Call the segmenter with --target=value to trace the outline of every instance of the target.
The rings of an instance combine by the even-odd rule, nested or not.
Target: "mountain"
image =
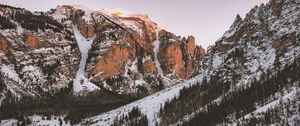
[[[6,97],[11,97],[16,100],[25,96],[34,97],[43,97],[47,94],[51,95],[62,92],[65,90],[71,90],[74,86],[74,92],[86,92],[86,90],[96,90],[103,89],[133,99],[141,98],[186,79],[190,78],[194,74],[205,54],[204,49],[200,46],[196,46],[194,37],[182,38],[158,27],[156,23],[152,22],[146,14],[137,14],[124,11],[104,9],[98,11],[94,11],[82,6],[78,6],[62,5],[45,13],[43,12],[31,12],[24,9],[2,5],[0,9],[1,15],[1,19],[4,23],[1,24],[1,78],[2,99]]]
[[[17,119],[4,120],[1,124],[8,125],[13,122],[29,123],[39,125],[58,125],[62,123],[69,125],[181,125],[193,126],[204,125],[300,125],[300,120],[300,79],[300,0],[271,0],[267,3],[252,8],[243,19],[238,15],[229,29],[205,52],[200,46],[196,46],[193,36],[182,38],[160,28],[144,14],[136,14],[120,9],[105,9],[97,11],[91,11],[85,7],[64,5],[51,10],[45,14],[64,26],[64,30],[58,33],[63,35],[70,31],[73,42],[78,42],[74,49],[80,52],[75,71],[73,75],[74,83],[73,93],[77,94],[87,90],[104,92],[108,94],[95,97],[88,94],[75,104],[84,104],[89,98],[98,103],[94,106],[108,107],[101,104],[97,100],[105,101],[111,99],[109,106],[119,103],[116,107],[106,109],[98,113],[90,113],[82,117],[83,110],[79,107],[74,107],[79,111],[75,113],[63,113],[45,114],[27,115]],[[13,29],[4,31],[16,31],[17,27],[5,17],[2,22],[6,22],[5,29]],[[1,32],[5,39],[1,39],[1,50],[6,50],[8,46],[2,46],[10,41]],[[131,103],[121,101],[128,98],[133,99],[142,98]],[[4,80],[0,83],[5,87],[8,83]],[[35,44],[29,44],[25,47],[35,47]],[[69,91],[62,91],[64,95]],[[6,87],[1,90],[7,91]],[[93,108],[92,112],[98,110]],[[7,96],[4,91],[3,96]],[[64,101],[70,98],[66,97]],[[76,98],[81,96],[75,95]]]
[[[109,124],[121,125],[142,124],[145,119],[145,114],[149,125],[235,125],[299,125],[299,107],[300,103],[299,86],[300,40],[299,42],[300,30],[300,0],[272,0],[266,4],[262,4],[251,9],[243,20],[238,14],[231,26],[220,39],[216,41],[215,45],[210,46],[196,76],[173,87],[167,89],[127,105],[91,118],[86,119],[82,124],[97,125],[111,125]],[[140,109],[140,113],[137,117],[132,115],[136,107]],[[131,119],[126,119],[130,117],[135,117]],[[127,115],[127,117],[121,116],[122,115]]]
[[[92,11],[80,6],[59,6],[53,10],[53,17],[65,17],[75,23],[81,34],[86,38],[92,38],[93,42],[89,51],[87,59],[87,64],[85,68],[86,74],[90,81],[104,89],[109,90],[116,93],[135,98],[138,98],[146,96],[164,88],[172,85],[182,80],[190,78],[198,67],[198,63],[202,60],[205,54],[204,49],[199,46],[196,46],[194,37],[182,38],[158,27],[156,23],[152,22],[146,14],[137,14],[124,11],[104,9],[99,11]]]
[[[202,47],[197,45],[194,36],[182,37],[178,36],[161,28],[145,14],[139,14],[120,9],[103,9],[95,11],[83,6],[77,5],[60,5],[46,12],[32,12],[25,9],[4,5],[0,5],[0,80],[0,118],[22,118],[32,114],[41,113],[46,114],[51,113],[62,114],[56,110],[67,111],[67,116],[78,123],[77,114],[82,118],[106,111],[144,97],[188,79],[195,75],[205,55],[205,51]]]

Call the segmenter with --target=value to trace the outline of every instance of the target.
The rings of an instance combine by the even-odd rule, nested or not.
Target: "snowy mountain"
[[[75,103],[79,105],[74,107],[75,111],[56,113],[52,111],[48,114],[43,110],[38,113],[31,113],[21,117],[17,116],[2,121],[1,125],[9,125],[13,123],[27,123],[33,125],[103,125],[185,125],[190,126],[197,125],[300,125],[300,119],[300,43],[300,0],[270,0],[270,2],[256,6],[243,18],[238,15],[229,29],[206,52],[199,46],[195,45],[195,39],[191,36],[184,39],[158,27],[146,14],[137,14],[121,9],[105,9],[94,11],[82,6],[68,5],[63,5],[51,10],[45,14],[63,26],[65,30],[55,33],[53,27],[49,28],[54,33],[67,36],[69,44],[73,42],[78,43],[73,48],[77,53],[75,58],[69,55],[75,62],[71,77],[73,88],[72,97],[63,95],[63,104]],[[28,94],[28,89],[35,91],[34,88],[19,88],[15,82],[19,82],[23,87],[23,77],[16,78],[20,73],[15,62],[11,63],[11,51],[7,51],[18,41],[11,41],[13,33],[21,31],[32,31],[18,25],[18,21],[5,17],[6,25],[2,25],[0,42],[3,59],[1,70],[4,74],[0,82],[3,98],[7,97],[9,93],[13,91]],[[29,38],[28,42],[19,40],[26,47],[35,50],[42,45],[37,46],[34,38]],[[89,103],[89,99],[97,103],[92,105],[97,107],[86,110],[80,104],[84,106]],[[45,34],[44,31],[38,29],[36,35]],[[21,51],[13,51],[14,57]],[[69,91],[62,91],[62,94],[69,94]],[[47,87],[56,87],[50,83]],[[134,102],[132,99],[142,98]],[[85,111],[100,111],[95,113]],[[6,88],[8,85],[14,88]],[[98,110],[101,106],[104,110]],[[38,36],[40,42],[42,37]],[[3,7],[7,9],[12,7]],[[73,101],[68,99],[77,99]]]
[[[196,46],[194,37],[182,38],[158,27],[158,25],[150,20],[149,16],[145,14],[138,14],[118,8],[112,9],[102,9],[97,11],[93,11],[83,6],[74,6],[64,5],[52,10],[48,13],[55,19],[62,22],[64,24],[71,21],[78,29],[83,36],[87,39],[91,39],[92,43],[88,53],[85,67],[85,71],[86,80],[82,83],[92,83],[104,89],[121,95],[125,97],[134,99],[143,97],[175,84],[183,80],[191,77],[199,66],[199,62],[203,59],[205,52],[200,46]]]
[[[82,6],[74,5],[62,5],[45,13],[43,12],[37,12],[33,13],[24,9],[2,5],[0,10],[1,14],[1,19],[4,23],[1,26],[1,71],[3,90],[1,99],[7,98],[8,103],[13,99],[17,101],[26,96],[33,97],[43,97],[47,94],[52,95],[59,93],[63,90],[70,90],[73,86],[73,91],[78,94],[102,89],[133,99],[144,97],[192,76],[198,66],[198,62],[204,57],[204,50],[200,47],[195,45],[194,37],[182,38],[174,35],[157,27],[157,24],[151,21],[147,15],[143,14],[136,14],[128,11],[117,9],[103,9],[98,11],[94,11]],[[173,52],[174,46],[176,52],[180,58],[174,57]],[[170,40],[173,44],[167,44]]]
[[[82,114],[77,108],[85,105],[85,114],[82,118],[100,113],[149,95],[166,88],[172,86],[193,76],[199,67],[199,62],[204,59],[205,51],[201,46],[197,46],[194,37],[190,36],[186,38],[178,36],[158,27],[146,14],[137,14],[121,9],[103,9],[96,11],[77,5],[62,5],[47,12],[31,12],[25,9],[8,6],[4,5],[0,5],[0,53],[1,57],[0,68],[0,106],[0,118],[22,118],[33,113],[51,113],[57,109],[66,109],[65,118],[69,118],[74,121],[76,114]],[[26,111],[20,115],[18,111]],[[78,123],[78,119],[72,123]],[[103,107],[98,108],[97,105]]]
[[[134,120],[123,120],[122,114],[127,115],[134,107],[138,107],[142,114],[146,114],[149,125],[234,125],[299,125],[299,97],[299,78],[300,40],[299,42],[300,31],[299,27],[300,21],[300,2],[297,0],[271,0],[269,3],[254,7],[243,19],[238,15],[230,28],[213,46],[209,47],[205,58],[202,62],[197,76],[178,85],[167,89],[130,104],[92,118],[88,118],[83,124],[104,125],[116,124],[117,125],[130,125]]]
[[[80,57],[80,52],[77,45],[71,28],[64,26],[43,13],[32,13],[24,9],[17,8],[1,5],[0,8],[1,26],[0,35],[0,56],[0,70],[1,100],[5,99],[5,103],[17,102],[26,97],[42,97],[58,93],[68,89],[75,75],[75,72],[78,68]]]

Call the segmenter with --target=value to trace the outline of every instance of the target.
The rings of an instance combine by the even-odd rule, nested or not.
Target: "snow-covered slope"
[[[79,31],[75,25],[73,28],[73,29],[76,39],[78,45],[81,53],[81,58],[80,62],[79,69],[77,72],[76,76],[73,83],[74,92],[77,93],[78,93],[85,90],[92,91],[100,88],[91,82],[90,81],[85,75],[85,71],[86,61],[88,56],[88,52],[91,47],[91,46],[93,39],[89,39],[89,40],[82,36],[80,32]]]
[[[161,106],[163,106],[165,102],[178,95],[180,89],[191,84],[192,83],[199,82],[204,74],[209,80],[211,76],[218,76],[221,81],[229,81],[233,83],[229,91],[232,91],[236,88],[251,84],[255,80],[259,81],[266,72],[275,72],[279,67],[282,68],[291,64],[300,56],[299,33],[299,14],[300,10],[299,1],[295,0],[285,1],[276,1],[272,0],[267,4],[254,7],[243,20],[238,16],[231,28],[216,42],[216,45],[210,47],[207,53],[207,56],[203,62],[203,66],[199,70],[200,75],[197,76],[186,83],[180,83],[176,86],[164,90],[156,94],[152,95],[133,103],[90,119],[88,122],[95,125],[104,125],[111,124],[114,119],[123,114],[126,114],[135,106],[139,107],[143,113],[147,115],[150,125],[155,125],[155,121],[159,122],[158,112]],[[292,100],[297,102],[297,97],[291,97],[296,94],[296,89],[292,87],[292,91],[283,96],[283,100],[288,97]],[[193,113],[184,117],[183,120],[187,121],[193,117]],[[255,112],[271,106],[266,105],[260,107],[258,106]],[[222,96],[221,96],[213,100],[213,102],[222,102]],[[278,8],[280,13],[276,16],[274,8]],[[276,100],[269,104],[277,104]]]
[[[137,107],[142,110],[141,111],[141,112],[146,114],[148,118],[149,122],[149,125],[154,126],[156,122],[160,121],[159,120],[159,116],[157,115],[161,107],[164,106],[164,103],[169,100],[177,96],[178,96],[180,90],[185,87],[188,87],[200,81],[204,75],[205,77],[205,73],[204,73],[194,77],[189,80],[179,83],[175,86],[165,89],[156,93],[134,102],[129,104],[113,110],[102,114],[98,116],[86,119],[82,124],[95,125],[111,125],[116,117],[120,116],[123,114],[127,115],[126,114],[131,111],[133,107]]]
[[[163,74],[163,72],[161,68],[161,64],[160,64],[158,59],[159,45],[159,40],[157,40],[153,42],[154,49],[153,47],[154,57],[155,65],[158,72],[158,75],[162,76]],[[160,37],[159,36],[158,34],[160,33],[157,31],[156,32],[156,38]]]

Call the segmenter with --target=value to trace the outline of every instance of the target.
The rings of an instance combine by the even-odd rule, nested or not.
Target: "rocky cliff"
[[[195,69],[199,66],[199,62],[203,59],[205,52],[201,46],[197,46],[194,37],[182,38],[160,28],[145,14],[139,14],[124,12],[125,11],[103,9],[98,11],[93,11],[81,6],[65,6],[59,6],[50,13],[57,19],[63,22],[72,21],[79,30],[82,35],[88,39],[93,39],[92,47],[90,49],[85,69],[87,78],[93,83],[103,88],[119,94],[136,98],[145,96],[151,94],[168,86],[173,85],[181,80],[189,79],[195,73]]]
[[[205,51],[201,46],[197,46],[194,37],[190,36],[186,38],[178,36],[160,28],[145,14],[126,13],[121,11],[104,9],[96,11],[91,10],[82,6],[75,6],[63,5],[51,10],[47,12],[31,12],[24,9],[1,5],[0,10],[1,28],[0,32],[1,76],[1,99],[7,98],[17,100],[25,96],[34,97],[42,97],[52,95],[73,89],[76,92],[91,88],[96,89],[102,88],[107,91],[134,99],[146,96],[183,80],[190,78],[196,71],[205,55]],[[92,41],[91,46],[87,48],[83,42]],[[83,38],[77,36],[77,29]],[[86,50],[81,50],[83,45]],[[83,54],[88,52],[87,56]]]

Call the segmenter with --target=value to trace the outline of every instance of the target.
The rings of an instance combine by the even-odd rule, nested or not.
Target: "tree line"
[[[11,21],[14,21],[20,24],[22,28],[33,31],[38,32],[38,30],[45,31],[46,29],[50,29],[56,32],[64,33],[65,35],[65,39],[72,41],[76,41],[75,40],[72,36],[73,36],[72,32],[68,29],[60,22],[54,19],[53,18],[52,16],[47,13],[43,12],[35,12],[33,13],[24,9],[12,7],[7,5],[1,5],[0,3],[0,8],[11,8],[12,11],[7,11],[0,15],[0,23],[1,21],[0,28],[3,29],[16,29],[17,25]]]
[[[118,117],[114,120],[112,125],[110,126],[125,126],[123,125],[130,126],[148,126],[148,119],[146,115],[142,113],[140,109],[137,107],[133,107],[131,111],[127,114],[129,115],[122,115],[119,117]]]
[[[255,110],[256,110],[256,106],[264,105],[272,100],[277,98],[276,93],[280,92],[289,87],[293,86],[292,83],[299,80],[300,76],[300,59],[298,58],[290,65],[285,66],[283,69],[277,68],[276,71],[268,71],[263,73],[260,80],[255,79],[248,85],[244,85],[240,87],[236,87],[228,92],[230,85],[235,84],[230,81],[226,82],[220,81],[219,76],[217,75],[213,75],[208,82],[205,77],[202,82],[192,86],[189,88],[185,88],[180,91],[179,97],[176,97],[170,101],[165,103],[165,106],[161,108],[159,113],[161,120],[161,125],[169,125],[174,123],[181,119],[186,115],[188,115],[194,112],[198,111],[194,117],[188,121],[182,124],[191,126],[195,125],[214,125],[238,119],[247,114]],[[217,98],[220,98],[219,101],[213,101]],[[275,113],[270,113],[272,118]],[[205,109],[199,109],[203,107]]]

